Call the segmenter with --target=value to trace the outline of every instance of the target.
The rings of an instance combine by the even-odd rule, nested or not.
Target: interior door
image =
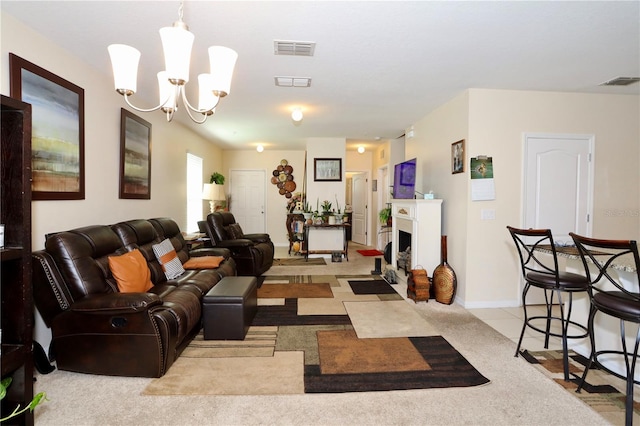
[[[230,176],[230,210],[233,214],[236,220],[241,226],[244,233],[262,233],[266,232],[265,202],[265,192],[266,172],[263,170],[232,170]]]
[[[367,217],[368,213],[367,198],[367,173],[354,173],[352,177],[352,198],[353,202],[352,207],[353,212],[352,217],[352,240],[353,242],[365,245],[367,244]]]
[[[557,135],[525,134],[523,228],[551,228],[556,244],[572,244],[572,240],[568,233],[572,232],[582,235],[591,235],[591,224],[590,219],[592,215],[593,169],[592,156],[594,137],[582,135]],[[530,294],[533,300],[544,303],[543,291],[532,288]]]
[[[592,187],[592,171],[591,154],[593,146],[593,137],[578,135],[525,135],[525,207],[524,228],[550,228],[557,243],[571,243],[569,231],[583,235],[590,235],[590,226]]]

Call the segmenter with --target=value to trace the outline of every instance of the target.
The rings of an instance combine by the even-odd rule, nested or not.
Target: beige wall
[[[302,192],[304,179],[304,151],[274,151],[265,149],[261,154],[254,150],[248,151],[223,151],[222,157],[226,176],[231,176],[230,170],[264,170],[268,181],[266,185],[266,230],[270,235],[275,245],[288,246],[288,236],[286,228],[287,198],[279,193],[277,187],[270,182],[272,171],[276,169],[282,159],[286,159],[293,168],[293,176],[297,186],[295,192]],[[229,194],[229,181],[225,185]],[[233,194],[230,194],[232,198],[233,204]]]
[[[524,133],[554,133],[594,134],[595,138],[595,167],[593,236],[605,238],[640,238],[639,199],[640,172],[638,167],[640,131],[640,106],[638,96],[606,95],[471,89],[441,107],[414,125],[415,138],[407,142],[407,157],[418,156],[423,178],[423,190],[433,189],[437,198],[443,198],[443,232],[449,235],[449,262],[456,271],[459,284],[458,300],[468,307],[515,306],[519,304],[519,274],[514,250],[505,227],[509,225],[521,226],[522,220],[522,153]],[[468,173],[450,175],[450,144],[460,139],[466,139],[465,167],[468,171],[470,156],[484,155],[493,156],[495,177],[496,200],[470,202]],[[486,221],[480,219],[481,209],[495,209],[497,219]]]
[[[468,139],[468,121],[469,117],[468,106],[469,95],[466,91],[440,107],[420,121],[414,124],[414,138],[405,140],[406,159],[417,157],[417,175],[421,177],[417,180],[416,191],[423,193],[433,192],[436,199],[442,199],[442,234],[447,235],[448,257],[449,263],[454,267],[458,280],[457,299],[466,300],[467,282],[466,278],[467,242],[467,174],[451,174],[451,144],[462,139]],[[468,165],[468,143],[465,156]]]
[[[96,70],[6,14],[2,12],[2,68],[1,93],[10,95],[9,66],[8,53],[13,53],[83,88],[85,97],[85,183],[86,199],[74,201],[36,201],[32,202],[33,218],[33,250],[44,248],[44,234],[92,224],[109,224],[128,219],[167,216],[174,218],[182,228],[186,229],[186,151],[204,158],[203,182],[207,181],[211,171],[221,166],[221,151],[216,146],[200,137],[177,122],[167,123],[162,113],[135,113],[152,123],[152,147],[151,200],[122,200],[118,198],[120,135],[120,111],[124,103],[121,96],[114,91],[110,70]]]

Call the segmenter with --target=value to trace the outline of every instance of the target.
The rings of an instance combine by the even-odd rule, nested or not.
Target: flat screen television
[[[413,199],[415,193],[416,171],[416,158],[415,158],[395,165],[394,173],[393,194],[393,198],[398,199]]]

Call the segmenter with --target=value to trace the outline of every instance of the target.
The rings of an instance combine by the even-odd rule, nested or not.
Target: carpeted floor
[[[488,383],[488,379],[481,374],[421,317],[385,281],[375,278],[351,280],[347,277],[328,279],[329,283],[313,283],[311,277],[266,278],[258,293],[259,303],[258,313],[245,341],[205,341],[199,335],[163,377],[152,381],[143,392],[147,395],[247,395],[378,391],[475,386]],[[331,300],[343,306],[343,311],[337,314],[335,308],[321,299]],[[389,290],[398,297],[391,299]],[[366,291],[353,291],[362,286]]]
[[[325,258],[317,257],[305,259],[304,257],[296,257],[294,258],[282,258],[274,259],[273,266],[303,266],[326,265]]]

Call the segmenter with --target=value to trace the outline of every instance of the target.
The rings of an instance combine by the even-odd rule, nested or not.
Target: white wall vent
[[[274,77],[275,81],[275,85],[279,87],[310,87],[311,83],[311,78],[305,77],[297,77],[279,76]]]
[[[314,42],[293,41],[279,40],[274,40],[274,54],[277,55],[307,56],[314,56],[314,54],[316,43]]]

